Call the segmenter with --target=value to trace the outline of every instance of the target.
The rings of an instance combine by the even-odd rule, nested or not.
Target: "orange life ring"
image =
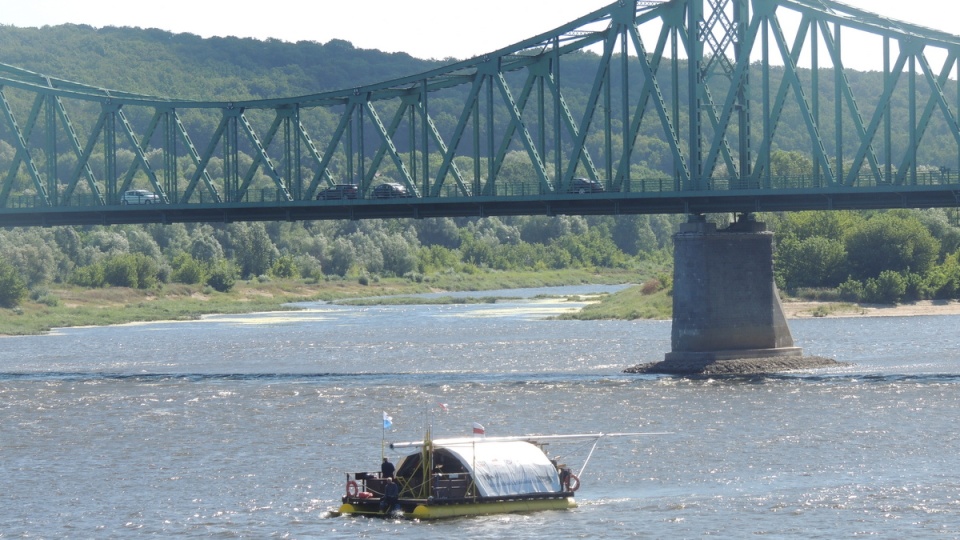
[[[567,485],[570,492],[575,492],[579,489],[580,485],[580,480],[576,475],[571,473],[567,480]]]
[[[352,497],[356,497],[359,492],[359,488],[358,483],[352,480],[348,480],[346,484],[346,492],[347,496]]]

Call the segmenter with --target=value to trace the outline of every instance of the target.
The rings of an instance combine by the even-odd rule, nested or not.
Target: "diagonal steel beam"
[[[117,193],[122,193],[128,189],[131,183],[137,169],[142,169],[147,176],[154,190],[165,204],[170,202],[162,185],[158,181],[156,175],[148,161],[145,154],[149,139],[152,134],[152,129],[148,130],[147,134],[141,143],[128,120],[122,110],[118,107],[116,111],[117,116],[131,145],[134,149],[136,159],[131,164]],[[158,123],[154,122],[150,126],[154,128]],[[155,114],[155,119],[159,118]]]
[[[838,74],[839,91],[846,101],[850,116],[861,142],[866,139],[866,130],[864,126],[864,122],[844,68],[838,45],[834,37],[827,29],[824,22],[821,22],[822,36],[829,54]],[[877,157],[871,145],[867,150],[867,160],[877,179],[882,177]],[[853,185],[859,174],[859,169],[851,169],[844,183],[849,186]],[[837,105],[841,103],[840,95],[836,95]]]
[[[0,86],[0,102],[2,102],[3,112],[9,128],[14,135],[17,149],[0,193],[0,207],[7,207],[9,196],[21,164],[25,162],[39,198],[43,206],[50,206],[51,204],[38,168],[31,156],[27,142],[31,131],[29,127],[25,130],[21,130],[13,110],[7,98],[2,86]],[[39,93],[34,102],[33,111],[30,116],[33,120],[29,122],[28,127],[33,125],[45,98]]]
[[[222,202],[221,196],[207,170],[206,166],[211,156],[202,156],[194,144],[179,115],[175,110],[162,108],[161,110],[171,118],[175,126],[176,131],[188,149],[188,154],[193,162],[196,169],[194,174],[191,178],[184,192],[183,201],[189,201],[197,187],[201,181],[213,198],[213,202],[218,203]],[[218,128],[222,134],[223,125],[221,124]],[[217,133],[214,138],[218,138],[221,134]]]
[[[520,138],[524,146],[533,165],[538,178],[537,178],[543,192],[550,192],[550,187],[547,178],[544,164],[535,145],[533,138],[526,126],[523,122],[516,102],[513,98],[501,71],[496,74],[491,76],[491,81],[499,90],[502,98],[508,109],[514,123],[519,126]]]
[[[820,132],[820,128],[806,98],[804,90],[798,75],[796,63],[802,49],[802,40],[799,34],[792,51],[788,49],[785,37],[777,19],[775,15],[768,18],[771,22],[774,39],[780,50],[782,59],[785,64],[784,77],[771,111],[767,112],[769,116],[770,132],[761,143],[757,165],[754,172],[754,179],[758,181],[766,175],[770,164],[766,160],[770,153],[771,142],[782,111],[788,90],[792,88],[803,119],[814,147],[815,159],[819,161],[821,169],[826,172],[828,181],[833,181],[832,170]]]

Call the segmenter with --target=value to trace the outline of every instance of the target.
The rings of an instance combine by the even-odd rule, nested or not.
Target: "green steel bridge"
[[[736,212],[960,206],[960,85],[960,38],[825,0],[621,0],[554,30],[488,54],[397,80],[304,96],[233,102],[181,100],[99,88],[0,64],[0,139],[16,150],[14,158],[0,160],[0,226],[390,218],[403,217]],[[803,175],[777,175],[771,160],[784,133],[782,118],[786,112],[802,120],[803,146],[812,168]],[[854,89],[846,75],[844,44],[860,49],[868,47],[882,68],[877,89]],[[646,157],[636,141],[650,131],[669,149],[669,168],[657,176],[638,172]],[[926,162],[924,139],[932,125],[953,135],[949,163]],[[572,63],[591,65],[588,93],[572,101],[566,76]],[[357,199],[317,200],[319,192],[338,183],[357,185]],[[375,198],[373,189],[384,180],[404,185],[411,198]],[[143,188],[158,195],[157,204],[122,204],[125,191]],[[571,188],[576,178],[597,179],[605,190],[582,194]],[[509,155],[523,155],[524,181],[504,171]],[[434,103],[454,104],[458,114],[438,116]]]

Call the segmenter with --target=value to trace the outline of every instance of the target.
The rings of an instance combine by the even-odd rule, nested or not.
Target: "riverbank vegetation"
[[[769,225],[776,233],[777,248],[775,270],[778,286],[789,295],[818,300],[889,304],[922,300],[947,300],[960,298],[960,230],[956,225],[956,213],[938,209],[921,210],[895,210],[879,212],[801,212],[766,216]]]
[[[52,283],[34,288],[24,300],[16,306],[0,310],[0,335],[24,335],[45,333],[55,328],[169,320],[193,320],[208,314],[267,312],[296,309],[291,303],[312,301],[341,302],[361,305],[415,303],[495,302],[506,298],[487,297],[462,301],[451,297],[423,300],[409,295],[440,291],[486,290],[583,284],[617,284],[630,282],[637,274],[631,270],[572,269],[548,272],[524,271],[500,271],[486,269],[467,274],[441,273],[417,280],[409,277],[380,277],[364,280],[357,277],[285,278],[261,276],[246,280],[238,279],[230,290],[221,292],[201,283],[158,283],[147,289],[119,286],[92,288],[63,283]]]
[[[576,284],[637,284],[619,293],[605,296],[565,319],[667,319],[671,317],[672,265],[671,234],[681,218],[661,216],[575,217],[515,217],[511,218],[405,220],[337,222],[70,227],[0,230],[0,334],[29,334],[66,326],[112,324],[136,321],[192,319],[204,314],[276,310],[293,301],[350,301],[356,304],[494,302],[498,299],[383,299],[392,296],[446,291],[491,290]],[[760,216],[776,234],[775,277],[784,297],[827,303],[815,315],[824,317],[834,312],[830,305],[891,304],[921,300],[954,300],[960,297],[960,232],[952,216],[944,210],[901,210],[884,212],[805,212]],[[711,216],[722,225],[730,216]]]

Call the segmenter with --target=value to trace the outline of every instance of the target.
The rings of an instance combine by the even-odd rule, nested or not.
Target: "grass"
[[[667,290],[662,289],[654,291],[643,285],[636,285],[617,293],[601,297],[599,301],[588,305],[578,312],[560,315],[559,319],[588,320],[614,319],[621,320],[652,319],[664,320],[672,317],[672,298]]]
[[[279,297],[256,289],[242,290],[226,294],[219,293],[205,294],[197,287],[174,286],[148,291],[125,288],[91,289],[52,289],[48,295],[58,297],[57,305],[53,306],[38,302],[29,302],[12,310],[0,310],[0,335],[28,335],[44,333],[54,328],[64,327],[120,324],[139,321],[182,320],[194,320],[206,314],[223,313],[244,313],[293,309],[284,303],[298,300],[294,295]]]
[[[837,314],[847,314],[851,313],[860,314],[864,313],[864,309],[860,306],[856,304],[845,302],[831,302],[829,303],[821,304],[811,311],[811,315],[814,317],[825,317]]]
[[[425,298],[409,296],[395,296],[389,297],[360,298],[339,300],[337,304],[356,306],[389,305],[438,305],[461,304],[491,304],[495,303],[499,300],[514,300],[517,298],[505,297],[493,297],[489,296],[481,297],[460,297],[446,296],[430,298]]]

